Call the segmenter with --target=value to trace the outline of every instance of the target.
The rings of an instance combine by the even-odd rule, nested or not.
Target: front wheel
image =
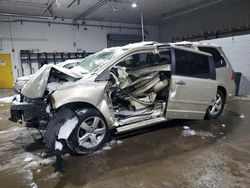
[[[77,154],[84,154],[91,153],[99,149],[106,143],[108,138],[109,132],[107,125],[101,113],[98,111],[94,109],[81,109],[76,111],[76,115],[77,113],[79,121],[75,128],[69,137],[66,142],[71,151]]]
[[[225,102],[225,97],[223,93],[219,90],[218,90],[216,95],[215,97],[208,108],[206,114],[205,118],[208,119],[217,119],[222,113],[224,108]]]

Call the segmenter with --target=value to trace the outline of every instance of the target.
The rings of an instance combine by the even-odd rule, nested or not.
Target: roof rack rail
[[[159,44],[161,45],[157,45],[157,48],[158,50],[170,48],[169,47],[172,45],[168,44]]]

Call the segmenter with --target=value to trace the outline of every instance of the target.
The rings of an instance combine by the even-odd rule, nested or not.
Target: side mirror
[[[96,82],[101,81],[105,81],[109,80],[110,76],[110,71],[111,70],[107,69],[106,70],[101,73],[101,74],[97,76],[95,80]]]

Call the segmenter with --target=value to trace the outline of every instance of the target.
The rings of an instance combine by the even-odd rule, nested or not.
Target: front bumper
[[[25,102],[21,103],[13,103],[10,109],[10,113],[11,117],[10,116],[9,120],[16,123],[18,123],[16,122],[23,123],[25,122],[27,127],[31,127],[38,128],[40,124],[41,121],[45,122],[48,121],[49,116],[46,112],[46,104],[42,103],[28,103]]]

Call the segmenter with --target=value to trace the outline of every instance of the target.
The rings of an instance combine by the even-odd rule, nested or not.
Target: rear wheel
[[[220,90],[218,90],[216,95],[214,99],[212,101],[210,105],[207,110],[206,115],[206,119],[217,119],[222,113],[224,108],[225,102],[225,97],[222,91]]]

